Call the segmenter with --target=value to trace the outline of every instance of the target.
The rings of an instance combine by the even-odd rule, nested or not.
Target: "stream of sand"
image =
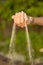
[[[15,37],[16,33],[15,35],[16,27],[16,25],[14,23],[13,26],[11,38],[9,47],[9,51],[10,55],[12,53],[14,52],[15,53],[15,48],[14,50],[15,44]],[[27,44],[28,55],[29,55],[30,64],[33,65],[32,53],[30,52],[32,52],[31,47],[29,35],[27,25],[25,27],[26,36]],[[13,52],[12,52],[12,51],[13,51]]]

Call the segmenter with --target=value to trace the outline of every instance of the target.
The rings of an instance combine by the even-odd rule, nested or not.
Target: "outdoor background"
[[[13,15],[17,12],[22,11],[24,11],[28,16],[39,17],[43,16],[43,0],[0,0],[0,52],[8,53],[10,40],[11,36],[12,27],[13,23],[13,21],[11,17]],[[32,46],[34,50],[34,54],[33,52],[34,58],[37,57],[35,58],[39,57],[42,57],[43,55],[43,53],[40,53],[39,51],[42,47],[43,49],[43,26],[35,25],[28,25],[28,29],[29,33]],[[16,52],[24,54],[26,57],[27,59],[28,57],[27,47],[26,44],[27,44],[26,40],[25,29],[20,29],[22,28],[18,27],[16,29],[16,47],[15,45]]]

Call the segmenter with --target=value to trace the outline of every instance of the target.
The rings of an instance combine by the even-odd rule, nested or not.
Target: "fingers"
[[[21,12],[17,13],[12,17],[14,19],[14,23],[18,26],[19,26],[20,20],[20,13]]]
[[[25,27],[26,24],[28,24],[28,18],[26,14],[26,12],[25,14],[22,10],[21,15],[21,25],[20,23],[21,27]]]
[[[19,26],[20,22],[20,12],[15,15],[16,17],[15,16],[16,20],[15,21],[18,26]]]
[[[21,25],[24,21],[24,12],[22,10],[21,15],[21,23],[20,21]]]
[[[26,14],[26,12],[25,14],[22,10],[22,12],[17,13],[11,17],[13,18],[11,19],[14,19],[14,23],[18,26],[23,27],[21,28],[25,27],[25,24],[28,24],[28,18]]]
[[[25,12],[24,16],[25,20],[25,24],[28,24],[28,17]]]
[[[23,27],[24,25],[24,19],[25,21],[24,16],[24,12],[22,10],[20,18],[20,26]]]

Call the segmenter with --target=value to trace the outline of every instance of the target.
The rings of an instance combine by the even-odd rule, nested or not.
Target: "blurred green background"
[[[11,17],[13,15],[17,12],[22,11],[26,12],[28,16],[39,17],[43,16],[43,0],[0,0],[0,52],[8,53],[10,40],[11,34],[12,29],[13,21]],[[30,36],[31,43],[34,50],[34,54],[33,52],[34,57],[42,57],[43,56],[43,52],[41,53],[39,52],[40,48],[43,48],[43,26],[35,25],[28,25],[28,28]],[[25,29],[24,28],[22,29],[18,27],[16,29],[16,44],[15,48],[18,53],[22,53],[22,54],[26,55],[27,59],[28,58],[28,54],[26,53],[28,53],[27,51],[27,47],[26,43],[27,45],[26,38]]]

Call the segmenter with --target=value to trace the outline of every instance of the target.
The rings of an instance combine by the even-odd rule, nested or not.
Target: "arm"
[[[12,20],[13,19],[15,24],[18,26],[23,28],[23,26],[24,28],[26,23],[27,25],[30,24],[34,24],[35,26],[35,24],[43,26],[43,17],[33,17],[29,16],[28,18],[27,14],[22,11],[20,12],[19,12],[12,16]]]
[[[35,24],[43,26],[43,17],[33,17],[33,24]]]

